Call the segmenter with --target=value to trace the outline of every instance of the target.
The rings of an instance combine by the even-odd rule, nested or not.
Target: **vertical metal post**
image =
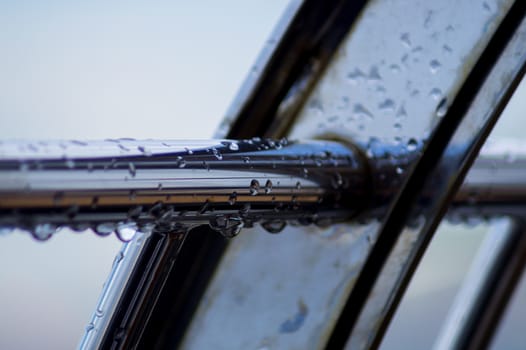
[[[516,219],[499,219],[493,226],[483,242],[460,291],[457,295],[440,335],[435,344],[435,349],[482,349],[488,346],[496,328],[523,270],[526,259],[526,236],[523,222]]]

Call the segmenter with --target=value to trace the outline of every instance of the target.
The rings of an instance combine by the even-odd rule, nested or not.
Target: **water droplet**
[[[101,223],[95,226],[95,233],[101,236],[105,236],[109,235],[115,231],[116,230],[116,226],[115,223],[107,222],[109,223]]]
[[[186,163],[184,159],[182,158],[184,157],[178,156],[176,158],[177,162],[177,166],[180,168],[182,168],[186,167]]]
[[[391,99],[386,99],[378,105],[378,108],[381,110],[388,112],[394,112],[395,108],[395,104],[393,100]]]
[[[451,47],[447,45],[443,45],[443,47],[442,47],[444,52],[450,53],[452,52],[452,48]]]
[[[407,150],[411,152],[415,151],[417,149],[418,143],[414,138],[410,138],[407,144]]]
[[[312,110],[316,112],[321,115],[324,112],[324,108],[322,103],[319,99],[315,98],[313,100],[309,102],[308,107]]]
[[[43,224],[39,224],[35,226],[31,233],[33,233],[32,234],[34,238],[40,241],[45,241],[49,239],[56,232],[57,228],[57,226],[53,224],[47,223]]]
[[[357,84],[361,81],[364,81],[366,77],[365,73],[359,69],[357,67],[355,70],[347,74],[347,78],[349,82],[353,84]]]
[[[250,195],[254,196],[258,194],[259,192],[260,186],[259,182],[255,179],[253,179],[250,184],[249,191],[250,191]]]
[[[389,67],[391,71],[391,72],[395,73],[399,73],[401,70],[400,66],[396,64],[391,64]]]
[[[212,229],[220,233],[227,238],[231,238],[237,236],[241,230],[244,226],[242,218],[236,216],[232,217],[226,216],[219,216],[210,220],[209,225]]]
[[[296,189],[299,190],[301,189],[301,183],[302,182],[298,181],[295,186]]]
[[[229,144],[229,149],[233,151],[238,151],[239,149],[239,145],[235,142],[233,142]]]
[[[236,203],[237,197],[237,192],[233,192],[229,197],[229,200],[228,201],[230,205],[234,205]]]
[[[403,174],[404,171],[403,168],[399,167],[396,167],[396,173],[400,175]]]
[[[129,161],[128,166],[129,172],[132,177],[135,177],[136,173],[136,169],[134,163],[130,162]]]
[[[262,223],[261,224],[262,228],[263,228],[268,232],[274,234],[280,233],[286,226],[286,222],[283,220],[276,219],[272,220],[269,220]]]
[[[334,189],[338,189],[342,186],[344,182],[342,177],[341,174],[337,173],[335,173],[333,177],[331,182],[332,186]]]
[[[136,233],[138,228],[136,223],[134,222],[122,222],[117,225],[116,233],[118,238],[123,242],[127,242],[132,240]]]
[[[342,96],[340,100],[340,102],[336,108],[340,110],[344,110],[348,109],[349,105],[349,98],[346,96]]]
[[[129,152],[130,150],[130,149],[119,143],[118,146],[121,150],[125,152]]]
[[[66,167],[70,169],[74,169],[75,168],[75,164],[74,160],[70,159],[66,159],[68,160],[65,160]]]
[[[243,157],[243,161],[246,165],[247,164],[250,162],[250,158],[247,156],[248,157]]]
[[[11,234],[14,230],[14,228],[9,226],[0,226],[0,237],[2,236]]]
[[[362,118],[366,118],[373,119],[373,114],[364,107],[363,105],[359,104],[355,104],[353,110],[353,112],[357,117]]]
[[[434,12],[430,10],[430,11],[427,12],[426,17],[424,21],[424,26],[425,28],[429,28],[430,25],[433,17]]]
[[[273,184],[271,180],[269,178],[266,182],[265,187],[265,194],[269,194],[271,193],[273,188]]]
[[[438,72],[441,67],[441,63],[437,60],[431,60],[429,65],[431,73],[434,74],[436,74]]]
[[[137,147],[140,152],[145,156],[150,157],[148,156],[152,156],[152,152],[147,148],[144,146],[139,146]]]
[[[223,157],[221,153],[215,148],[212,148],[212,151],[213,155],[217,158],[215,159],[222,160],[223,158]]]
[[[442,91],[438,88],[434,88],[430,91],[429,96],[431,97],[435,100],[439,100],[442,96]]]
[[[396,114],[396,118],[398,119],[402,119],[407,117],[407,112],[403,104],[398,110]]]
[[[88,333],[92,331],[95,327],[93,323],[89,323],[86,327],[85,329],[86,333]]]
[[[436,110],[436,116],[440,118],[444,117],[446,115],[448,108],[447,102],[447,98],[444,97],[439,103]]]
[[[372,82],[382,80],[382,78],[380,74],[379,73],[377,66],[372,66],[369,73],[368,78],[368,80]]]
[[[78,140],[70,140],[70,143],[74,145],[81,146],[87,146],[88,144],[86,142]]]
[[[405,47],[410,48],[412,43],[411,42],[409,33],[406,32],[401,34],[400,39],[402,43]]]

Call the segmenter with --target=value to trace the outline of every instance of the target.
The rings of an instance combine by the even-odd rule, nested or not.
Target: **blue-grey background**
[[[262,1],[202,1],[198,2],[166,1],[60,1],[0,0],[0,139],[98,139],[122,137],[187,139],[211,137],[227,107],[286,5],[286,0]],[[101,238],[89,233],[79,234],[64,230],[45,243],[36,242],[29,235],[18,232],[0,238],[0,349],[69,349],[75,347],[91,314],[120,242],[115,237]],[[405,299],[396,322],[389,332],[383,347],[387,349],[425,348],[431,343],[447,310],[448,303],[464,273],[484,232],[483,228],[473,231],[450,227],[441,231]],[[501,123],[499,136],[523,137],[516,119],[526,107],[519,97],[509,109],[508,122]],[[521,345],[517,322],[509,322],[508,332],[501,336],[505,349],[510,344]],[[507,318],[514,320],[523,316],[514,306],[515,313]]]

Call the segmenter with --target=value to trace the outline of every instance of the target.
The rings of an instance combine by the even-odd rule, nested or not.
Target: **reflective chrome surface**
[[[344,220],[365,209],[369,195],[364,157],[357,152],[338,143],[321,141],[295,142],[253,139],[245,141],[211,141],[193,142],[120,140],[86,143],[80,141],[36,143],[4,142],[0,147],[0,224],[4,227],[21,227],[30,231],[38,239],[48,239],[55,227],[66,226],[83,229],[90,227],[103,236],[115,231],[121,239],[127,240],[121,232],[130,224],[134,229],[154,224],[157,230],[171,231],[181,225],[192,226],[209,223],[212,228],[228,236],[236,234],[241,227],[260,222],[271,231],[277,231],[271,227],[288,220],[326,225],[334,220]]]
[[[523,270],[526,259],[526,238],[523,221],[514,219],[499,219],[494,222],[490,231],[485,238],[455,299],[443,326],[442,330],[435,343],[434,348],[438,350],[447,349],[480,349],[487,348],[492,338],[494,332],[509,301]]]

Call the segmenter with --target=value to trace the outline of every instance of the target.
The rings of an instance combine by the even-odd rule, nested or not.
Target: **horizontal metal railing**
[[[207,223],[227,236],[234,236],[240,228],[260,221],[269,232],[279,232],[287,222],[324,225],[358,216],[364,218],[382,215],[389,198],[396,194],[401,185],[400,173],[410,170],[412,161],[419,151],[419,144],[402,147],[376,145],[364,153],[351,146],[328,141],[291,142],[256,138],[242,141],[138,141],[125,139],[96,142],[65,141],[61,142],[3,142],[0,146],[0,224],[4,229],[17,227],[28,230],[38,239],[48,239],[57,227],[67,226],[77,229],[91,228],[100,235],[116,232],[122,240],[129,240],[134,230],[155,224],[157,231],[172,231]],[[501,215],[521,215],[526,196],[525,175],[526,161],[494,153],[478,158],[452,203],[449,218],[456,219]]]
[[[121,239],[125,240],[130,229],[154,224],[157,230],[172,231],[182,225],[189,227],[206,223],[227,236],[235,235],[241,227],[260,221],[271,232],[278,232],[287,221],[325,225],[335,220],[345,220],[364,210],[369,193],[366,160],[355,149],[333,142],[316,141],[306,142],[294,142],[253,139],[244,141],[205,141],[191,142],[118,140],[86,143],[76,141],[39,144],[4,142],[0,147],[0,225],[4,227],[19,227],[30,231],[38,239],[47,239],[58,226],[69,226],[75,229],[91,228],[102,235],[116,231]]]

